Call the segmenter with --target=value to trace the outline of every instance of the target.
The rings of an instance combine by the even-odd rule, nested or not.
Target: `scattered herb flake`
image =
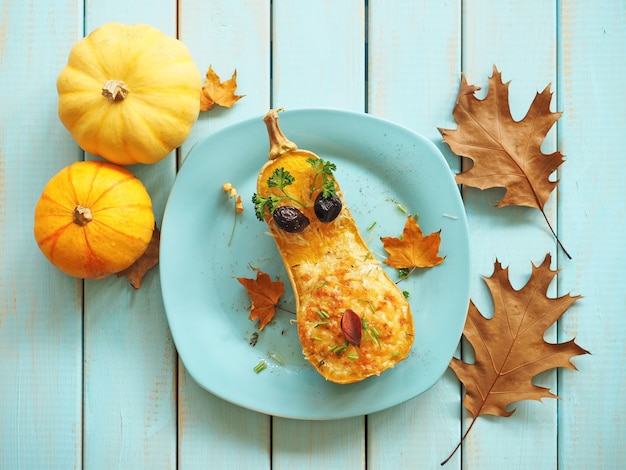
[[[267,364],[264,360],[260,360],[258,364],[253,368],[254,372],[258,374],[259,373],[267,368]]]

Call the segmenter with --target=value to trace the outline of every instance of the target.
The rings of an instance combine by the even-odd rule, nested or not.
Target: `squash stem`
[[[73,222],[80,226],[84,226],[93,219],[93,217],[90,209],[80,205],[77,205],[74,210],[73,215]]]
[[[278,113],[284,109],[279,107],[278,109],[272,109],[267,113],[263,119],[266,125],[270,143],[270,148],[268,158],[271,160],[275,159],[287,152],[294,151],[298,149],[297,145],[288,139],[283,133],[278,124]]]
[[[128,86],[124,82],[120,80],[109,80],[102,86],[102,94],[108,101],[113,102],[119,102],[125,99],[129,92]]]

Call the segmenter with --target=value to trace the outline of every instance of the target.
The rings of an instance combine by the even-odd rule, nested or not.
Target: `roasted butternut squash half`
[[[356,382],[381,373],[406,358],[413,344],[413,321],[409,303],[367,247],[345,202],[339,185],[334,176],[335,165],[306,150],[301,150],[282,133],[278,124],[278,110],[270,110],[263,120],[267,126],[270,144],[269,159],[258,173],[257,192],[253,197],[257,217],[266,222],[278,248],[295,294],[297,329],[304,356],[324,378],[342,384]]]

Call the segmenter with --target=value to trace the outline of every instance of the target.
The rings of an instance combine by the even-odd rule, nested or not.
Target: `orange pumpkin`
[[[63,169],[48,182],[35,208],[34,229],[35,238],[41,250],[51,263],[67,274],[80,278],[98,279],[123,270],[133,264],[145,251],[151,239],[155,223],[150,196],[142,183],[128,170],[116,165],[100,161],[85,161],[75,163]]]

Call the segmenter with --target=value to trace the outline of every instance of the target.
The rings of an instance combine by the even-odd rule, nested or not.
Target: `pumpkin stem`
[[[73,222],[81,226],[85,225],[93,219],[92,214],[90,209],[82,206],[81,205],[77,205],[74,210],[73,215]]]
[[[105,98],[111,102],[119,102],[124,100],[128,94],[129,90],[127,86],[123,81],[119,80],[109,80],[102,86],[102,94]]]
[[[263,119],[266,125],[268,133],[270,144],[269,156],[267,157],[271,160],[278,158],[283,154],[290,151],[294,151],[298,149],[297,145],[289,140],[282,132],[278,124],[278,112],[282,112],[284,108],[280,108],[276,109],[272,109],[267,113]]]

